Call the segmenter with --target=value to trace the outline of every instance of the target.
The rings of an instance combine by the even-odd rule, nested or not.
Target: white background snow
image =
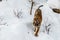
[[[28,0],[3,0],[2,2],[0,2],[0,40],[60,40],[60,14],[55,13],[51,10],[51,8],[60,8],[59,4],[60,4],[60,0],[49,0],[47,1],[47,0],[34,0],[37,4],[34,7],[32,12],[33,14],[32,15],[29,14],[29,11],[30,11],[30,6],[31,4],[28,2]],[[42,10],[43,21],[41,26],[41,28],[39,33],[39,36],[37,37],[35,37],[33,32],[33,25],[32,25],[32,21],[34,16],[34,12],[35,12],[35,10],[38,8],[39,5],[43,4],[45,6],[41,7],[41,10]],[[49,34],[46,33],[46,32],[43,32],[45,30],[45,26],[51,24],[51,26],[50,25],[51,29],[50,29]],[[14,10],[16,13],[21,11],[21,14],[19,18],[14,14]],[[52,7],[50,8],[50,7]]]

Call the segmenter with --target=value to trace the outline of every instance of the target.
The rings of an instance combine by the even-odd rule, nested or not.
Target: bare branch
[[[33,0],[31,0],[32,3],[31,4],[30,15],[32,15],[32,11],[34,3]]]
[[[19,10],[15,11],[13,9],[14,14],[17,18],[21,18],[22,16],[22,10],[18,11]]]
[[[60,9],[56,8],[53,8],[49,7],[53,10],[52,11],[58,14],[60,14]]]
[[[53,10],[52,8],[53,12],[60,14],[60,9],[58,9],[54,8]]]
[[[48,35],[50,30],[51,27],[48,27],[52,25],[51,24],[47,24],[49,25],[45,26],[47,33]]]

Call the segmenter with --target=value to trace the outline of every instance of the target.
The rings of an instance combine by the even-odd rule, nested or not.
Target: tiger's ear
[[[51,9],[54,10],[52,11],[58,14],[60,14],[60,9],[55,8]]]

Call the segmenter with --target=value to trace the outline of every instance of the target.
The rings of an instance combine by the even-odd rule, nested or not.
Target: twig
[[[48,27],[52,25],[51,24],[50,24],[45,27],[47,32],[48,35],[51,27]]]
[[[16,11],[13,10],[14,14],[17,18],[21,18],[22,16],[22,8],[19,12],[18,10]]]
[[[33,0],[31,0],[32,3],[31,4],[30,15],[32,15],[32,9],[34,4]]]
[[[60,14],[60,9],[56,8],[53,8],[49,7],[53,10],[52,11],[58,14]]]

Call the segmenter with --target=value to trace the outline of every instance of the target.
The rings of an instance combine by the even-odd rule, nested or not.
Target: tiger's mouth
[[[32,24],[35,26],[39,26],[39,24],[37,23]]]
[[[41,24],[39,22],[35,21],[33,23],[34,26],[39,26]]]

